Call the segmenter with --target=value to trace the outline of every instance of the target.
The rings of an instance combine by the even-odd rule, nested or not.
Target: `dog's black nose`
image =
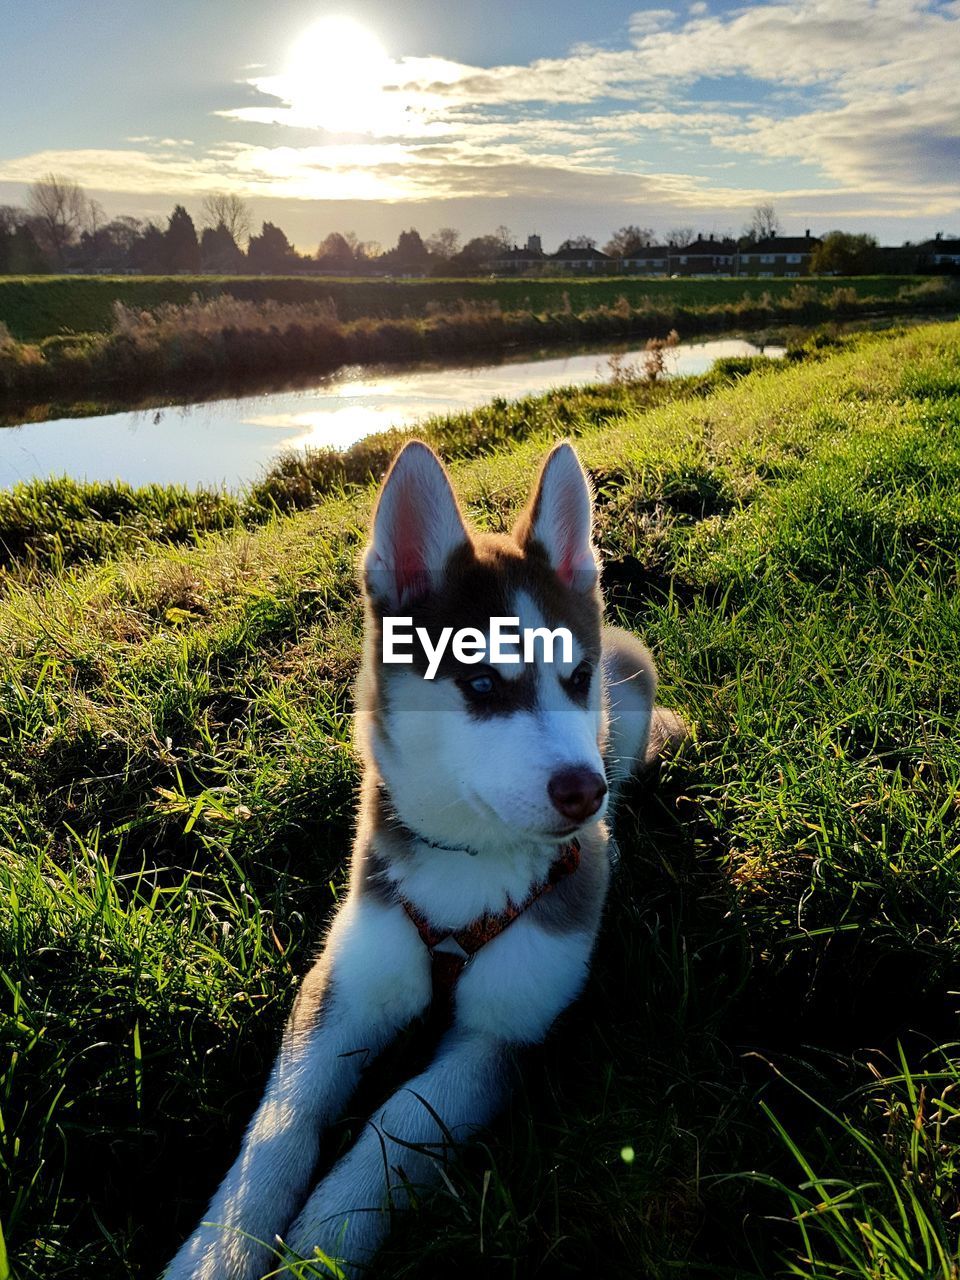
[[[607,789],[607,784],[602,775],[589,767],[574,767],[562,770],[553,775],[548,784],[548,793],[553,804],[563,816],[579,824],[585,821],[599,810]]]

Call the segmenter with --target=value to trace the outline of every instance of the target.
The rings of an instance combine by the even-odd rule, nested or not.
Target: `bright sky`
[[[891,244],[960,228],[960,0],[794,0],[786,4],[691,0],[672,8],[593,0],[589,5],[539,0],[349,0],[333,5],[294,0],[0,0],[0,204],[21,202],[26,183],[52,169],[75,177],[113,213],[166,216],[176,200],[195,210],[208,191],[233,190],[251,199],[257,217],[277,221],[308,251],[332,228],[391,243],[401,228],[415,224],[424,234],[448,224],[471,236],[506,223],[518,239],[539,230],[549,248],[565,235],[587,233],[602,240],[623,223],[738,232],[757,202],[773,201],[788,231],[867,230]]]

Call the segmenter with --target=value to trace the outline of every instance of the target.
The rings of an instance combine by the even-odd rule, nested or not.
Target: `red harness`
[[[477,951],[502,933],[541,897],[552,890],[559,882],[577,870],[580,864],[581,850],[579,842],[575,839],[561,847],[544,880],[534,887],[524,902],[518,906],[508,899],[507,907],[500,913],[486,913],[464,928],[456,931],[435,929],[415,906],[401,896],[400,900],[407,914],[417,929],[431,956],[434,1003],[449,1003],[457,981],[467,963]],[[459,946],[459,951],[437,950],[438,945],[450,938]]]

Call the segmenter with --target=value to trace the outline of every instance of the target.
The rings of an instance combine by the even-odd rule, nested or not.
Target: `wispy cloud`
[[[678,16],[675,10],[667,8],[642,10],[632,15],[629,26],[631,34],[635,37],[641,37],[649,33],[671,25]]]
[[[577,46],[567,57],[480,68],[438,57],[393,58],[362,28],[316,24],[281,68],[248,68],[245,106],[226,102],[216,114],[233,136],[218,145],[203,147],[182,139],[132,135],[128,148],[50,151],[0,162],[0,181],[28,181],[47,168],[62,168],[101,190],[196,193],[225,188],[253,195],[299,199],[408,201],[484,197],[535,196],[561,202],[590,196],[598,203],[645,206],[648,218],[661,209],[739,210],[770,196],[784,207],[839,217],[855,211],[898,217],[960,212],[960,79],[949,71],[960,64],[960,0],[798,0],[789,4],[755,4],[717,15],[705,1],[633,14],[622,47]]]

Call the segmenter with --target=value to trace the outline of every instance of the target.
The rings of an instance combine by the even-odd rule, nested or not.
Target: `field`
[[[621,856],[589,991],[531,1060],[511,1111],[468,1151],[441,1194],[403,1222],[375,1270],[381,1279],[558,1276],[955,1280],[960,1265],[957,998],[960,945],[960,323],[812,342],[790,362],[731,362],[706,379],[580,391],[430,425],[477,522],[506,526],[549,442],[571,435],[595,478],[609,615],[643,634],[659,659],[662,699],[692,722],[695,737],[678,757],[632,790],[618,832]],[[232,1153],[262,1086],[286,1011],[342,885],[358,771],[348,722],[361,623],[354,568],[374,489],[395,439],[366,441],[353,455],[289,464],[247,497],[41,485],[14,491],[2,513],[8,546],[0,614],[0,998],[6,1055],[0,1067],[0,1200],[9,1262],[19,1280],[152,1276],[194,1221]],[[412,1038],[368,1085],[374,1094],[417,1049]]]
[[[482,279],[472,280],[388,280],[287,277],[219,277],[39,276],[35,277],[0,277],[0,317],[17,340],[33,342],[63,333],[105,332],[112,326],[114,299],[132,308],[151,310],[164,303],[186,304],[195,293],[203,299],[225,293],[246,301],[298,304],[331,300],[340,319],[423,317],[433,308],[450,309],[462,303],[496,305],[506,312],[531,311],[537,313],[561,310],[566,295],[575,314],[599,306],[613,306],[621,296],[636,307],[645,297],[656,303],[699,309],[759,297],[768,292],[775,300],[789,293],[797,280],[675,280],[621,277],[595,280],[556,278],[541,280]],[[901,289],[923,284],[925,277],[887,276],[803,280],[803,284],[825,295],[840,287],[881,302],[895,300]]]

